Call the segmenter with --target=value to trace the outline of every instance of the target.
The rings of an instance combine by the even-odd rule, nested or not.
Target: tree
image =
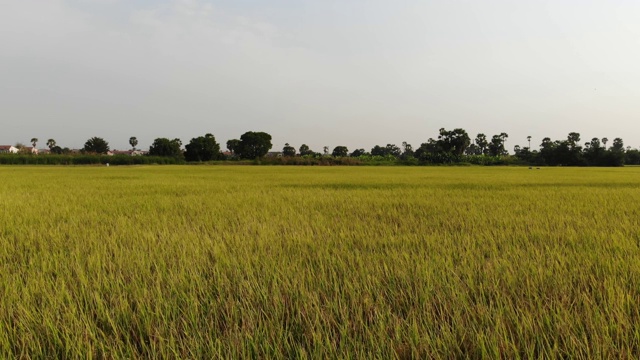
[[[499,136],[502,140],[503,144],[507,144],[506,143],[508,137],[508,134],[504,132],[499,135]]]
[[[439,152],[439,148],[437,142],[433,138],[429,138],[427,142],[426,143],[422,143],[420,147],[415,151],[415,155],[414,156],[419,159],[423,160],[429,156],[429,155],[433,155]]]
[[[288,157],[293,157],[296,155],[296,151],[294,147],[290,146],[287,142],[283,148],[283,156]]]
[[[53,154],[62,154],[66,151],[59,146],[54,146],[50,148],[50,152]]]
[[[531,149],[531,142],[532,136],[527,136],[528,144],[529,152]]]
[[[366,154],[366,151],[363,149],[356,149],[348,156],[353,157],[359,157]]]
[[[134,151],[136,150],[136,146],[138,145],[138,141],[136,137],[130,137],[129,142],[129,143]]]
[[[271,141],[272,137],[268,133],[262,132],[255,132],[249,131],[241,136],[238,153],[241,158],[248,159],[254,159],[264,157],[272,147]]]
[[[385,150],[386,154],[391,155],[395,157],[400,157],[401,153],[401,149],[397,146],[394,144],[387,144],[385,148]]]
[[[348,150],[346,146],[336,146],[333,151],[332,154],[332,156],[337,157],[346,157],[348,154]]]
[[[220,149],[220,145],[216,142],[215,138],[212,134],[208,133],[206,135],[191,139],[190,143],[185,146],[185,151],[184,155],[186,161],[207,161],[216,160],[221,157]]]
[[[534,156],[529,147],[526,147],[522,148],[518,145],[514,145],[514,152],[515,156],[519,159],[530,163],[534,161]]]
[[[389,155],[391,155],[395,157],[399,157],[401,154],[401,149],[395,145],[393,144],[388,144],[384,147],[382,147],[378,145],[371,149],[371,155],[376,156],[381,156],[385,157]]]
[[[385,148],[382,147],[378,145],[375,145],[371,150],[371,155],[374,156],[385,156],[386,153]]]
[[[582,165],[584,161],[582,153],[582,148],[580,144],[580,134],[576,132],[572,132],[568,134],[566,141],[556,141],[554,145],[554,149],[551,162],[557,165],[574,166]]]
[[[48,139],[46,144],[49,148],[50,150],[56,146],[56,141],[53,139]]]
[[[402,149],[403,149],[401,157],[402,159],[406,160],[406,159],[414,157],[414,153],[412,145],[408,144],[405,140],[402,144]]]
[[[482,151],[479,146],[476,146],[478,145],[472,143],[472,144],[469,145],[465,151],[465,154],[468,155],[482,155]]]
[[[226,144],[228,150],[235,155],[240,147],[240,140],[236,139],[230,139],[232,140],[228,140]]]
[[[84,151],[89,152],[87,153],[106,154],[110,150],[109,145],[103,138],[97,137],[92,137],[86,141],[84,147]]]
[[[439,147],[442,152],[446,153],[450,153],[458,156],[462,155],[470,143],[470,139],[467,133],[464,129],[458,128],[451,131],[448,131],[443,128],[442,127],[439,131],[438,141],[437,142]]]
[[[596,166],[601,164],[605,156],[605,150],[601,143],[600,139],[596,138],[592,138],[590,142],[585,144],[584,156],[589,166]]]
[[[299,149],[299,152],[301,156],[312,155],[315,153],[311,150],[310,149],[308,145],[304,144],[302,144]]]
[[[32,137],[31,142],[33,146],[33,148],[36,148],[37,144],[38,140],[39,142],[38,138],[33,138]]]
[[[576,132],[572,132],[568,134],[567,140],[571,149],[574,149],[579,148],[580,136],[580,134]]]
[[[615,138],[613,142],[613,144],[611,148],[612,151],[624,151],[624,144],[622,139],[620,138]]]
[[[23,143],[17,142],[14,147],[18,149],[18,152],[16,153],[23,155],[27,155],[32,154]]]
[[[328,146],[324,146],[323,149],[323,151],[324,155],[328,155],[329,149],[329,147]]]
[[[629,147],[626,152],[625,155],[625,161],[624,159],[625,164],[630,165],[640,165],[640,150],[636,149],[632,149]]]
[[[522,150],[520,146],[521,145],[515,145],[514,148],[514,153],[516,156],[520,156]]]
[[[178,158],[183,156],[183,153],[181,149],[182,143],[180,139],[176,139],[170,140],[167,138],[156,138],[152,144],[149,149],[149,155],[152,156],[170,157],[174,157]]]
[[[604,137],[603,139],[602,137],[602,142],[604,146],[605,151],[606,149],[606,145],[608,141],[608,138]]]
[[[605,166],[623,166],[625,161],[625,156],[626,158],[623,140],[620,138],[615,138],[612,147],[606,151],[603,161],[600,165]]]
[[[479,133],[476,138],[475,141],[476,146],[478,147],[481,154],[487,154],[488,152],[488,142],[485,134],[481,133]]]
[[[489,155],[494,156],[503,156],[508,154],[505,148],[505,143],[508,136],[506,133],[502,133],[499,135],[494,135],[491,140],[488,146]]]

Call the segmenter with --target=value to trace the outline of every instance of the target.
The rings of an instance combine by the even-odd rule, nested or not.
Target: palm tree
[[[530,152],[531,142],[531,138],[532,138],[531,136],[527,136],[527,138],[529,145],[529,150]]]
[[[325,146],[323,147],[324,155],[327,155],[329,151],[329,147],[327,146]]]
[[[131,137],[129,140],[129,144],[131,145],[133,150],[135,151],[135,147],[137,146],[138,142],[137,138],[135,137]]]
[[[39,141],[38,138],[33,138],[32,137],[31,142],[34,148],[36,148],[37,142]]]
[[[606,138],[602,138],[602,143],[604,144],[604,148],[606,151],[606,145],[608,141],[608,138],[604,137]]]
[[[48,139],[46,144],[49,148],[50,150],[54,147],[56,146],[56,141],[53,139]]]
[[[508,134],[503,132],[499,136],[502,141],[503,149],[503,154],[501,155],[508,155],[508,151],[507,151],[505,146],[506,142],[507,137],[508,139]]]

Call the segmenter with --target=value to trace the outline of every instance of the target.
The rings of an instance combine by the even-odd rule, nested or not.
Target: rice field
[[[110,167],[0,167],[0,353],[0,358],[357,358],[405,359],[418,358],[640,358],[640,168],[595,169],[591,168],[457,167],[400,167],[114,166]]]

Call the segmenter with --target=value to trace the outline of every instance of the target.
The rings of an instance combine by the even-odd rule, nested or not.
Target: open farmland
[[[617,169],[436,167],[253,167],[231,166],[151,166],[147,167],[1,167],[0,208],[0,357],[111,358],[295,358],[470,358],[565,357],[599,358],[640,357],[640,168]]]

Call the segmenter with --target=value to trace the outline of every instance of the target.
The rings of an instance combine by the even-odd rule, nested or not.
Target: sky
[[[147,148],[157,137],[180,138],[186,144],[192,138],[211,132],[225,149],[227,141],[247,131],[262,131],[272,134],[274,151],[288,143],[297,148],[304,143],[316,151],[345,144],[350,150],[406,141],[416,147],[438,134],[438,129],[464,128],[473,139],[480,132],[490,135],[508,132],[507,148],[526,144],[530,134],[534,150],[544,137],[563,140],[569,132],[580,132],[583,143],[594,137],[623,138],[625,146],[640,147],[640,2],[633,0],[547,0],[525,1],[503,0],[367,0],[268,0],[0,0],[0,144],[28,143],[32,137],[40,138],[40,149],[52,137],[61,147],[80,148],[90,136],[104,137],[114,149],[127,149],[130,136],[137,136],[140,148]]]

